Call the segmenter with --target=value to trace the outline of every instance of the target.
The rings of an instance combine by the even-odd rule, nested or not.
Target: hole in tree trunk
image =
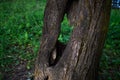
[[[46,77],[45,78],[44,80],[48,80],[48,76]]]
[[[54,50],[50,53],[49,60],[49,66],[55,66],[58,62],[60,59],[65,49],[66,45],[69,41],[71,33],[72,33],[73,28],[74,27],[70,25],[68,19],[67,18],[67,14],[65,14],[63,18],[63,20],[61,24],[61,27],[59,37]],[[70,6],[72,4],[73,0],[70,0],[67,4],[67,6]],[[67,7],[66,10],[68,9]],[[67,36],[66,38],[64,37]]]
[[[57,41],[56,45],[56,49],[54,49],[54,51],[50,54],[49,61],[49,66],[55,66],[61,57],[66,46],[66,45],[58,41]]]

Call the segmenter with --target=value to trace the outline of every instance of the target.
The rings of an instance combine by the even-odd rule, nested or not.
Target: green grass
[[[1,10],[0,17],[0,69],[1,69],[0,71],[8,71],[10,66],[10,65],[14,65],[19,64],[19,60],[33,60],[36,54],[39,47],[40,37],[42,32],[43,18],[43,13],[45,2],[41,1],[37,1],[33,0],[29,1],[30,0],[18,0],[16,1],[8,1],[1,3],[0,4],[0,12]]]
[[[28,62],[26,67],[29,69],[36,56],[36,54],[38,51],[40,43],[40,38],[42,31],[43,22],[43,18],[45,3],[47,1],[43,0],[14,0],[8,1],[10,0],[5,1],[5,0],[2,2],[0,2],[0,43],[0,77],[2,77],[2,72],[7,72],[12,70],[11,67],[12,66],[17,65],[21,62],[19,61],[26,61]],[[120,53],[120,10],[112,10],[111,15],[109,31],[107,37],[103,52],[103,55],[101,59],[100,68],[100,76],[101,80],[118,80],[120,77]],[[61,33],[59,39],[61,42],[66,43],[69,39],[70,32],[72,31],[72,27],[68,24],[66,17],[65,17],[63,22],[62,24]]]
[[[116,11],[115,9],[111,11],[111,17],[109,26],[109,30],[107,36],[106,42],[104,47],[103,54],[101,59],[100,68],[101,68],[100,73],[102,77],[101,80],[119,80],[120,78],[120,10],[117,9]]]

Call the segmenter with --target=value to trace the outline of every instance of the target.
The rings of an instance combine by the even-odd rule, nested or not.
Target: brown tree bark
[[[36,62],[35,69],[35,80],[97,80],[98,72],[97,74],[99,64],[99,60],[101,55],[103,46],[104,44],[105,38],[108,28],[109,19],[110,15],[111,4],[111,0],[48,0],[47,3],[45,10],[44,17],[44,24],[42,37],[40,49]],[[67,14],[70,24],[74,26],[74,28],[70,39],[67,45],[61,45],[58,41],[58,39],[60,31],[60,25],[62,21],[65,14],[66,13]]]

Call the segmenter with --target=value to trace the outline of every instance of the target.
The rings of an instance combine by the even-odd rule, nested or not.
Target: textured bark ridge
[[[104,43],[105,37],[107,32],[110,14],[111,2],[111,0],[48,0],[47,3],[44,15],[44,24],[42,37],[40,49],[36,62],[35,69],[35,80],[97,80],[97,71],[100,57]],[[70,24],[74,26],[73,32],[69,41],[67,45],[61,44],[58,40],[60,29],[60,25],[62,21],[65,14],[67,14],[68,20]]]

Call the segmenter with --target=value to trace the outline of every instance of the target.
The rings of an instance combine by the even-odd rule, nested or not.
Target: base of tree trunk
[[[104,47],[105,38],[107,33],[109,21],[111,5],[111,0],[62,0],[48,0],[47,3],[45,10],[44,20],[44,24],[42,37],[40,49],[38,55],[36,62],[35,69],[35,80],[98,80],[98,72],[99,62],[102,51],[103,45]],[[67,45],[64,45],[58,42],[58,39],[60,31],[60,25],[62,21],[65,14],[67,14],[68,19],[70,23],[70,25],[74,26],[74,28],[70,39]]]

